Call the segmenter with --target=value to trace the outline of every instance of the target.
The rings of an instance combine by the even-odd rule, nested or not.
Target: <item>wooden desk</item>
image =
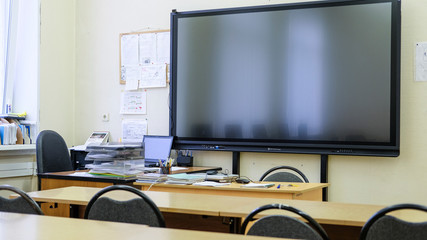
[[[45,190],[57,188],[73,186],[92,187],[96,187],[103,188],[112,185],[120,184],[127,185],[131,185],[137,179],[135,178],[102,177],[88,174],[88,170],[83,170],[79,171],[71,171],[47,173],[42,173],[38,174],[41,190]],[[82,209],[73,209],[70,213],[70,207],[73,208],[68,204],[55,204],[55,205],[43,203],[41,205],[42,211],[47,215],[69,217],[72,215],[77,215],[79,216],[83,214]],[[189,167],[184,170],[173,171],[172,173],[188,173],[203,172],[211,170],[221,170],[221,167]]]
[[[227,196],[216,196],[204,194],[192,194],[161,192],[145,192],[156,204],[165,216],[167,227],[187,227],[185,226],[170,225],[167,217],[171,217],[182,222],[189,222],[193,221],[195,225],[203,225],[204,220],[208,224],[222,224],[219,222],[225,218],[239,219],[246,217],[251,211],[262,205],[273,203],[278,203],[287,204],[297,208],[307,213],[322,225],[328,233],[331,239],[358,239],[361,228],[370,217],[385,206],[379,205],[355,204],[312,201],[263,198],[258,198]],[[100,190],[100,188],[80,187],[68,187],[27,193],[34,199],[39,202],[59,203],[72,204],[83,206],[87,205],[92,196]],[[426,221],[426,214],[420,215],[413,211],[405,211],[394,215],[400,218],[415,221]],[[110,192],[110,197],[121,200],[125,200],[132,197],[126,192]],[[285,211],[269,210],[263,215],[276,213],[293,215]],[[211,228],[207,227],[202,230],[207,230],[216,231],[218,228]],[[189,217],[183,221],[181,217]],[[210,219],[215,219],[215,221],[210,221]],[[15,194],[10,197],[16,197]]]
[[[40,189],[44,190],[63,187],[73,186],[96,187],[105,187],[110,185],[121,184],[125,184],[129,185],[133,183],[137,178],[127,178],[107,177],[103,177],[86,174],[89,170],[82,170],[80,171],[67,171],[63,172],[43,173],[39,173],[38,175],[40,179]],[[211,170],[221,170],[221,167],[189,167],[184,170],[173,171],[172,174],[179,173],[188,173],[203,172]]]
[[[0,239],[39,240],[50,239],[73,240],[77,239],[88,240],[96,239],[111,240],[123,239],[130,240],[150,239],[165,240],[189,240],[193,239],[220,240],[272,240],[278,238],[271,238],[219,233],[161,228],[150,227],[142,225],[81,219],[63,218],[45,216],[0,212]]]
[[[376,212],[386,206],[378,205],[354,204],[327,202],[296,200],[264,198],[239,197],[231,196],[216,196],[204,194],[192,194],[161,192],[153,192],[149,191],[144,193],[152,199],[162,212],[216,216],[233,217],[244,218],[253,210],[262,205],[273,203],[279,203],[291,205],[307,213],[320,223],[345,226],[354,226],[361,227]],[[96,193],[101,190],[100,188],[84,187],[67,187],[33,192],[29,192],[28,195],[38,202],[59,203],[78,205],[85,206]],[[118,200],[127,200],[134,197],[131,193],[120,191],[114,191],[106,195]],[[14,194],[10,198],[18,196]],[[279,211],[281,213],[287,213],[284,211]]]
[[[220,198],[212,200],[213,196],[211,195],[187,194],[160,192],[150,192],[143,192],[153,200],[162,212],[204,215],[209,216],[219,216],[220,211],[219,206],[226,206],[228,198]],[[101,188],[86,187],[70,186],[72,187],[67,187],[31,192],[27,194],[38,202],[68,204],[82,206],[86,206],[90,200]],[[119,200],[127,200],[135,197],[134,194],[124,191],[113,191],[104,195]],[[17,197],[19,195],[13,194],[11,198]]]
[[[144,191],[150,189],[150,191],[156,191],[171,192],[184,193],[207,194],[213,195],[236,196],[263,198],[289,199],[300,200],[309,200],[322,201],[322,189],[329,186],[331,184],[325,183],[289,183],[277,182],[272,188],[241,188],[242,184],[232,183],[230,185],[217,187],[212,187],[188,185],[183,185],[167,184],[161,183],[153,185],[150,183],[134,182],[133,185]],[[293,184],[295,186],[289,186],[289,184]],[[280,188],[276,187],[280,184]]]

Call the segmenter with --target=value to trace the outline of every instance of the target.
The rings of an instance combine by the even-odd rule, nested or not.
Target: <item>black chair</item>
[[[9,185],[0,185],[0,190],[4,190],[13,192],[19,195],[20,195],[20,197],[12,199],[8,199],[0,196],[0,211],[9,212],[20,213],[31,214],[44,215],[41,209],[35,201],[24,192],[21,190]]]
[[[289,166],[278,166],[273,168],[272,168],[265,172],[261,177],[259,181],[283,182],[303,182],[308,183],[309,181],[307,177],[299,170],[293,167]],[[282,170],[289,170],[292,172],[286,171],[279,171]]]
[[[165,227],[165,222],[163,216],[158,208],[152,200],[142,192],[130,186],[124,185],[113,185],[103,189],[93,196],[86,208],[84,218],[89,219],[109,221],[130,223],[143,224],[155,227]],[[100,197],[104,194],[116,190],[121,190],[130,192],[135,194],[137,198],[125,201],[120,201],[112,199],[108,197]]]
[[[245,234],[248,223],[254,220],[255,215],[263,211],[273,209],[279,209],[292,212],[300,216],[308,222],[308,224],[296,218],[284,215],[271,215],[258,219],[252,226],[247,233],[247,235],[251,235],[273,237],[301,239],[327,240],[329,237],[323,228],[315,220],[305,213],[297,209],[287,205],[279,204],[268,204],[260,207],[251,212],[245,219],[242,225],[241,234]]]
[[[405,221],[393,216],[387,214],[393,211],[409,209],[413,210],[417,210],[427,212],[427,207],[425,206],[414,204],[397,204],[385,208],[381,210],[376,213],[366,222],[361,231],[359,240],[386,240],[416,240],[427,239],[427,222],[411,222]]]
[[[67,146],[64,140],[57,132],[50,130],[45,130],[40,132],[37,138],[36,143],[37,172],[40,173],[70,171],[74,170]]]

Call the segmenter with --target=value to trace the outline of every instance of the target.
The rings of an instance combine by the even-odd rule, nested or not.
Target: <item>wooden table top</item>
[[[174,193],[166,192],[149,192],[144,192],[153,200],[162,212],[166,212],[190,214],[244,218],[252,211],[257,208],[266,204],[277,203],[286,204],[302,210],[308,214],[321,224],[327,224],[343,226],[363,226],[370,217],[385,206],[381,205],[356,204],[328,202],[266,198],[258,198],[227,196],[219,196],[203,194]],[[41,202],[52,202],[81,205],[86,205],[94,194],[100,190],[100,188],[79,187],[68,187],[27,193],[35,200]],[[426,214],[418,214],[413,211],[393,214],[404,219],[419,221],[426,221]],[[110,197],[120,200],[130,199],[134,196],[127,192],[118,191],[108,193]],[[269,210],[268,212],[264,212],[261,216],[277,213],[291,215],[289,212],[277,210]],[[10,197],[16,197],[15,194]]]
[[[81,240],[90,239],[115,240],[119,239],[134,240],[148,239],[167,240],[189,240],[193,239],[216,240],[238,240],[242,239],[249,240],[272,240],[278,238],[273,238],[250,236],[244,236],[237,234],[216,233],[212,232],[158,228],[150,227],[143,225],[80,219],[23,214],[0,212],[0,239],[36,240],[55,239],[68,240],[83,239]]]
[[[275,185],[269,188],[248,188],[240,187],[244,184],[235,183],[237,182],[233,182],[229,185],[214,187],[206,186],[184,185],[172,184],[158,183],[154,185],[157,186],[166,187],[170,188],[193,189],[215,190],[234,191],[260,192],[271,193],[290,193],[299,194],[311,191],[316,189],[320,189],[331,186],[329,183],[305,183],[277,182],[273,182]],[[136,182],[132,185],[139,186],[149,186],[153,183]],[[280,185],[280,189],[276,187]]]
[[[219,216],[219,212],[218,205],[227,205],[226,198],[218,200],[214,202],[211,200],[213,196],[212,195],[192,194],[186,194],[162,192],[151,192],[143,192],[154,201],[161,211],[175,213],[182,213],[213,216]],[[41,202],[60,203],[86,206],[90,200],[101,188],[71,186],[71,187],[58,188],[27,193],[36,201]],[[126,200],[134,198],[136,196],[130,192],[122,191],[114,191],[106,193],[104,196],[119,200]],[[212,202],[212,204],[206,204],[206,201]],[[11,197],[17,197],[14,193]]]

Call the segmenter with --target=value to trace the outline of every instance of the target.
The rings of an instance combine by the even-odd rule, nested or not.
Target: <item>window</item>
[[[40,27],[40,0],[0,0],[0,101],[2,113],[6,113],[6,105],[11,105],[10,111],[18,113],[27,112],[27,120],[36,122],[38,118],[37,114],[38,94],[39,63]]]

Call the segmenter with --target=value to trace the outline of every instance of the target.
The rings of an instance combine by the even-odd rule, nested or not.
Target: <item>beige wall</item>
[[[65,136],[68,145],[82,144],[93,130],[107,130],[111,132],[113,141],[121,137],[121,122],[124,116],[119,115],[119,98],[125,86],[119,85],[119,33],[127,32],[169,28],[169,14],[173,8],[179,11],[253,5],[284,3],[288,1],[244,0],[225,0],[209,1],[187,0],[162,0],[151,2],[136,0],[42,0],[42,23],[41,38],[40,123],[41,129],[55,129]],[[383,204],[406,202],[425,203],[427,198],[427,174],[423,174],[427,168],[427,156],[425,152],[427,108],[427,83],[413,81],[415,42],[427,41],[426,14],[427,0],[405,0],[402,4],[402,60],[401,141],[401,155],[397,158],[330,156],[329,165],[329,199],[332,201]],[[257,180],[265,170],[275,165],[286,164],[300,168],[312,182],[319,181],[320,157],[315,155],[241,153],[241,174]],[[148,115],[134,117],[147,119],[149,125],[148,129],[150,134],[168,134],[168,88],[148,90]],[[200,165],[218,165],[231,170],[231,153],[197,152],[196,163]],[[101,117],[103,113],[110,113],[110,122],[102,122]]]
[[[75,132],[75,112],[74,101],[76,96],[75,87],[75,65],[76,61],[75,56],[75,11],[75,0],[41,0],[40,53],[40,79],[39,87],[40,101],[39,117],[40,121],[39,130],[52,129],[59,132],[70,144],[73,141]]]

